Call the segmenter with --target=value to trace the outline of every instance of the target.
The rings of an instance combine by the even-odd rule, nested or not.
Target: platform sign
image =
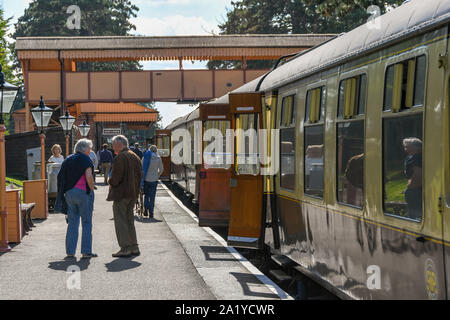
[[[121,129],[119,128],[104,128],[103,131],[103,136],[112,136],[121,135]]]

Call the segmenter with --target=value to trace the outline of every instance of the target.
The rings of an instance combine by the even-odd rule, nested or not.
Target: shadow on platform
[[[155,218],[151,218],[151,219],[146,218],[142,219],[137,216],[135,216],[135,221],[138,222],[146,224],[153,223],[159,223],[164,221],[160,220],[159,220]]]
[[[239,261],[239,260],[232,256],[228,250],[224,247],[220,246],[200,246],[200,247],[204,254],[207,261]]]
[[[107,272],[119,272],[128,270],[136,268],[141,266],[142,264],[138,262],[131,260],[134,258],[117,258],[111,262],[106,264],[105,265],[107,269]]]
[[[90,263],[90,259],[81,259],[77,261],[76,258],[72,258],[74,259],[66,259],[59,261],[49,262],[49,264],[48,268],[58,271],[63,271],[67,272],[70,266],[75,266],[79,267],[80,271],[83,271],[88,269]]]
[[[230,274],[236,278],[236,279],[242,287],[245,296],[250,296],[264,298],[277,299],[279,298],[276,294],[264,292],[261,292],[253,291],[251,287],[258,288],[261,286],[261,282],[253,275],[252,274],[244,273],[231,272]]]

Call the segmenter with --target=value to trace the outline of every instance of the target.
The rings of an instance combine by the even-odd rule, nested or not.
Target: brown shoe
[[[131,256],[131,252],[127,250],[120,250],[120,251],[114,254],[112,254],[112,257],[119,257],[117,258],[124,257],[129,257]]]

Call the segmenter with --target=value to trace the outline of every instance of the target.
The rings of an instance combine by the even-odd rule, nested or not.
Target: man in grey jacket
[[[164,170],[161,158],[160,157],[157,152],[157,146],[152,145],[149,150],[145,152],[142,160],[143,166],[143,188],[145,196],[144,200],[144,204],[145,210],[144,216],[150,216],[152,219],[154,215],[154,206],[158,181],[160,177]]]

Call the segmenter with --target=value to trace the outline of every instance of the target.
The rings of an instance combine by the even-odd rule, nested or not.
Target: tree
[[[130,22],[130,18],[137,16],[138,7],[132,4],[130,0],[46,0],[33,0],[15,25],[14,40],[18,37],[49,36],[122,36],[129,35],[130,30],[134,30],[137,28]],[[116,62],[86,63],[77,63],[78,70],[88,70],[86,69],[107,71],[119,69]],[[79,29],[75,28],[69,28],[67,23],[73,15],[72,11],[68,12],[68,8],[75,4],[80,8],[80,20]],[[127,70],[136,70],[141,69],[140,63],[133,61],[122,62],[123,68]],[[20,65],[16,57],[15,66],[16,70],[20,70]]]
[[[7,34],[11,18],[5,19],[4,16],[3,11],[0,7],[0,62],[3,71],[5,75],[5,80],[11,83],[16,83],[14,75],[11,66],[10,54],[9,49],[9,45],[7,41]]]
[[[5,19],[3,10],[0,7],[0,64],[2,68],[2,71],[5,75],[5,80],[10,83],[17,85],[18,84],[18,80],[15,76],[12,68],[11,55],[8,42],[7,41],[7,34],[11,18]],[[5,134],[8,134],[14,130],[14,124],[9,114],[4,114],[3,118],[7,130]]]
[[[347,32],[366,22],[370,15],[367,10],[372,4],[380,7],[380,13],[384,13],[388,8],[400,5],[404,0],[276,0],[238,0],[231,2],[232,8],[227,10],[226,21],[219,25],[222,34],[298,34],[321,33],[338,33]],[[241,62],[229,61],[212,61],[207,64],[210,69],[219,68],[241,68]],[[267,67],[272,66],[272,61],[248,61],[248,69]]]

